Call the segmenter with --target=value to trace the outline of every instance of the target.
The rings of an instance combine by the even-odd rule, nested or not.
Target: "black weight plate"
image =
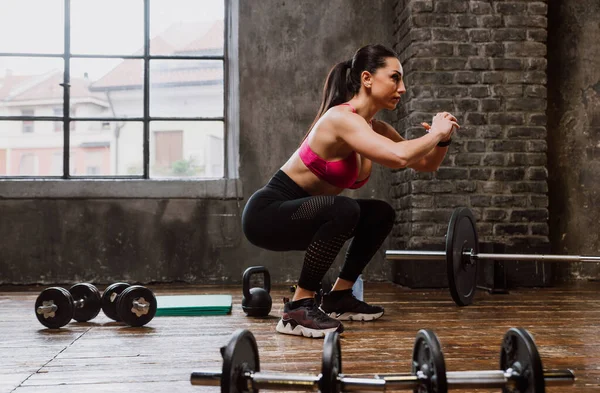
[[[117,311],[117,300],[118,296],[122,291],[130,286],[129,284],[120,282],[109,285],[103,292],[101,301],[102,303],[102,310],[106,316],[115,321],[120,321]]]
[[[145,287],[137,285],[133,285],[123,290],[117,299],[117,313],[120,320],[133,327],[137,327],[145,325],[153,319],[155,315],[157,307],[157,301],[152,291]],[[134,302],[141,302],[149,305],[147,313],[137,315],[134,309]]]
[[[69,290],[74,300],[84,300],[84,305],[80,308],[75,305],[74,310],[73,319],[79,322],[86,322],[94,318],[99,314],[101,307],[101,296],[99,291],[94,285],[86,283],[80,283],[72,286]]]
[[[72,295],[66,289],[58,287],[51,287],[42,291],[35,301],[35,313],[38,320],[42,325],[52,329],[57,329],[69,323],[73,316],[74,308]],[[51,301],[57,306],[54,317],[45,318],[44,315],[37,312],[38,307],[42,306],[44,302],[48,302]]]
[[[322,360],[322,367],[321,378],[319,382],[319,389],[321,393],[340,393],[341,387],[337,376],[342,373],[342,362],[340,340],[339,335],[336,331],[331,333],[327,333],[324,340]]]
[[[260,372],[260,367],[259,356],[256,341],[253,335],[249,330],[240,329],[234,332],[227,346],[222,348],[223,364],[221,378],[221,393],[238,393],[248,391],[246,381],[243,375],[246,372]]]
[[[501,370],[505,371],[510,368],[520,376],[517,380],[517,385],[516,389],[511,389],[503,388],[503,393],[545,393],[545,386],[544,373],[541,359],[533,338],[528,331],[522,328],[510,328],[503,339],[500,357],[500,366]]]
[[[475,220],[471,212],[468,208],[463,207],[456,209],[453,213],[448,226],[446,241],[446,256],[448,280],[449,288],[453,299],[458,306],[465,306],[471,304],[476,289],[477,263],[469,263],[469,258],[463,256],[463,252],[472,249],[474,253],[479,254],[479,246]]]
[[[414,389],[414,393],[447,393],[448,389],[444,356],[441,347],[439,340],[433,331],[425,329],[421,329],[417,334],[413,350],[412,367],[411,375],[418,375],[419,371],[427,377],[419,387]]]

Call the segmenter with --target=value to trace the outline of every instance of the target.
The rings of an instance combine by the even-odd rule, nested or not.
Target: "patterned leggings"
[[[249,200],[245,207],[242,218],[242,225],[245,236],[253,244],[259,247],[275,251],[304,250],[306,251],[298,285],[302,288],[315,291],[319,289],[321,280],[331,266],[346,240],[353,238],[346,252],[344,263],[339,277],[352,282],[356,280],[391,231],[395,218],[395,211],[387,202],[373,199],[354,199],[343,196],[310,196],[282,171],[278,171],[266,186],[256,192]]]

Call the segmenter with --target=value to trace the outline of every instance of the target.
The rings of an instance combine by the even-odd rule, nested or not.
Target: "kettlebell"
[[[272,300],[270,294],[271,285],[269,271],[263,266],[254,266],[246,269],[243,275],[243,289],[242,310],[249,316],[267,316],[271,310],[272,304]],[[264,288],[256,287],[249,289],[251,275],[260,274],[261,272],[264,276]]]

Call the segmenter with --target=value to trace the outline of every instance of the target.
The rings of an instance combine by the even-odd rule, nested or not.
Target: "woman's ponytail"
[[[326,111],[332,107],[343,103],[350,99],[348,87],[348,71],[352,66],[352,59],[336,64],[330,71],[328,75],[324,86],[322,99],[318,113],[302,141],[304,141],[318,120]]]

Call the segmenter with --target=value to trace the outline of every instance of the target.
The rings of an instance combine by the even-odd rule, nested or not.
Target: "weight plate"
[[[471,304],[476,288],[477,263],[470,263],[470,258],[463,255],[465,251],[472,250],[475,255],[479,253],[478,245],[479,246],[475,220],[471,212],[468,208],[457,208],[453,213],[448,226],[446,241],[446,256],[448,280],[449,288],[453,299],[458,306],[465,306]]]
[[[222,348],[223,364],[221,379],[221,393],[239,393],[248,391],[248,385],[243,375],[247,372],[260,372],[259,356],[256,341],[253,335],[249,330],[240,329],[234,332],[227,346]],[[252,391],[258,393],[258,390]]]
[[[413,350],[412,367],[412,374],[422,378],[419,388],[414,389],[414,393],[447,393],[448,389],[444,357],[439,340],[433,331],[425,329],[421,329],[417,334]]]
[[[42,325],[52,329],[57,329],[69,323],[73,316],[74,308],[72,295],[66,289],[58,287],[51,287],[42,291],[35,301],[35,313],[38,320]],[[48,312],[45,318],[44,313],[38,313],[38,307],[52,304],[57,306],[57,309],[51,317]]]
[[[322,360],[322,367],[321,378],[319,382],[319,389],[321,393],[340,393],[341,387],[337,376],[342,373],[342,365],[341,350],[339,334],[336,331],[331,333],[327,333],[324,340]]]
[[[111,319],[115,321],[120,321],[117,311],[117,301],[118,295],[122,293],[122,291],[130,286],[129,284],[120,282],[109,285],[105,290],[102,295],[101,304],[102,302],[102,309],[105,315]]]
[[[116,308],[119,319],[128,325],[133,327],[137,327],[145,325],[153,319],[155,315],[157,307],[157,302],[155,296],[152,291],[145,287],[137,285],[133,285],[123,290],[117,299],[117,306]],[[145,307],[139,307],[140,305]]]
[[[528,331],[522,328],[511,328],[504,336],[501,349],[500,360],[500,369],[504,371],[512,369],[513,373],[517,375],[516,382],[517,380],[516,388],[511,389],[507,388],[503,388],[503,393],[545,393],[545,386],[544,373],[541,359],[533,338]]]
[[[73,318],[74,319],[79,322],[86,322],[94,318],[99,314],[101,307],[101,296],[99,291],[94,285],[86,283],[80,283],[72,286],[69,290],[74,300],[84,300],[83,307],[77,307],[75,304]]]

